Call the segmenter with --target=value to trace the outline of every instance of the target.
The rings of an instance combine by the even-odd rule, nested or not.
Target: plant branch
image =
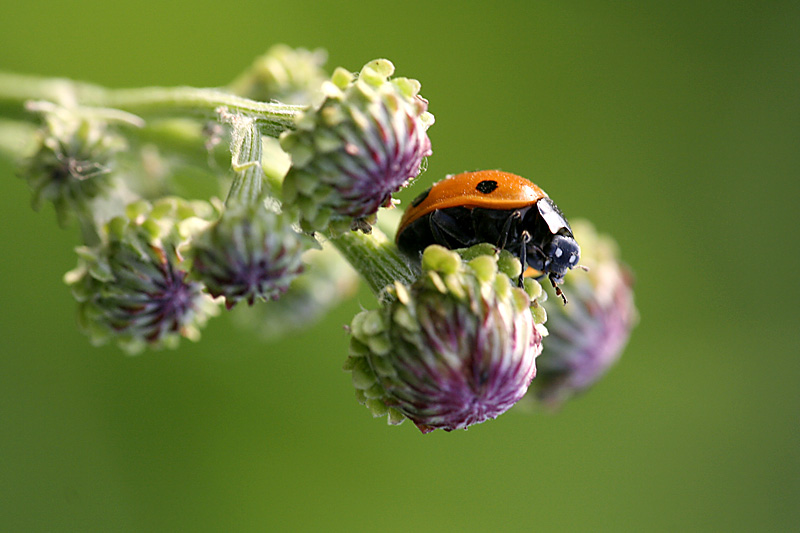
[[[380,297],[385,287],[397,281],[409,285],[418,277],[418,273],[402,255],[393,242],[388,239],[380,230],[374,227],[371,234],[365,234],[359,231],[349,231],[329,241],[334,245],[367,282],[374,293]]]
[[[25,102],[31,100],[47,100],[66,106],[86,106],[115,108],[145,117],[171,117],[191,113],[210,118],[216,118],[218,109],[223,107],[231,111],[254,117],[263,134],[277,137],[283,131],[293,128],[295,119],[306,107],[302,106],[260,102],[241,97],[221,90],[187,87],[156,87],[133,89],[110,89],[92,84],[63,79],[4,73],[0,73],[0,112],[8,116],[23,116]]]

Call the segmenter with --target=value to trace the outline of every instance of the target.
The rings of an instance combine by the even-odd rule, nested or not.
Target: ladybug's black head
[[[556,283],[560,282],[568,270],[577,266],[580,258],[580,249],[573,236],[570,226],[561,212],[550,198],[545,197],[536,203],[536,209],[531,209],[526,215],[524,226],[530,238],[527,242],[527,263],[533,268],[540,271]]]
[[[580,249],[575,239],[571,236],[558,234],[553,236],[552,240],[545,246],[544,250],[545,258],[544,271],[550,273],[550,277],[556,281],[560,281],[568,270],[577,266],[580,258]]]

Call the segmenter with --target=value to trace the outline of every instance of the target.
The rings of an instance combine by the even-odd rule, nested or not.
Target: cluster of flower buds
[[[387,414],[390,425],[410,418],[424,434],[435,429],[453,430],[460,429],[497,417],[524,396],[536,372],[535,360],[542,350],[541,321],[545,314],[530,310],[540,308],[541,285],[530,279],[524,290],[514,285],[521,269],[519,261],[504,252],[499,256],[488,250],[490,255],[478,255],[466,262],[459,254],[436,245],[427,247],[422,257],[422,275],[409,286],[396,282],[387,288],[382,307],[378,310],[361,312],[351,323],[351,354],[345,366],[351,373],[357,396],[376,416]]]
[[[322,69],[325,53],[275,46],[224,89],[163,88],[117,91],[70,82],[47,83],[26,79],[23,87],[36,87],[36,102],[25,104],[44,124],[21,170],[34,192],[34,204],[51,201],[60,221],[78,218],[83,239],[77,268],[64,276],[78,302],[79,323],[95,344],[114,340],[127,351],[174,346],[183,338],[195,339],[209,317],[244,302],[236,311],[268,336],[306,327],[356,289],[357,271],[378,296],[380,309],[360,312],[351,322],[350,356],[346,363],[359,400],[376,416],[387,415],[391,425],[409,419],[423,432],[463,429],[501,415],[526,395],[555,405],[596,381],[618,357],[636,321],[630,273],[619,261],[612,240],[597,235],[588,223],[573,224],[588,272],[571,272],[560,287],[571,295],[568,307],[550,299],[537,281],[523,277],[520,259],[488,242],[455,252],[433,244],[419,258],[401,254],[376,221],[379,209],[396,205],[393,195],[419,174],[432,147],[427,132],[433,121],[416,80],[395,76],[392,63],[382,58],[368,63],[356,74],[339,68],[328,78]],[[175,185],[188,166],[219,178],[229,187],[223,203],[193,183],[184,189]],[[209,148],[226,140],[230,148],[230,170],[216,168]],[[12,98],[2,91],[21,79],[0,74],[0,98]],[[487,179],[476,190],[490,193],[498,183]]]
[[[34,190],[34,204],[51,201],[61,222],[77,217],[85,244],[78,249],[79,266],[65,276],[79,302],[80,322],[96,343],[115,338],[126,350],[175,345],[180,336],[194,338],[208,315],[222,302],[230,309],[240,302],[270,301],[271,324],[306,325],[354,289],[352,270],[341,269],[342,259],[331,260],[332,247],[316,256],[311,251],[319,246],[313,232],[335,235],[354,227],[368,232],[379,208],[392,205],[391,195],[419,173],[423,158],[432,152],[426,129],[434,122],[415,80],[391,77],[395,69],[388,60],[372,60],[355,75],[341,68],[328,77],[322,68],[326,53],[276,45],[223,90],[149,89],[116,92],[70,82],[45,86],[58,88],[50,95],[43,89],[38,101],[24,103],[43,123],[35,148],[25,159],[20,171]],[[198,156],[196,147],[208,147],[229,140],[233,178],[224,205],[213,197],[188,195],[175,179],[189,165],[209,170],[209,157]],[[211,112],[215,127],[196,117],[196,111]],[[345,271],[344,281],[330,278]],[[197,202],[177,198],[204,198]]]

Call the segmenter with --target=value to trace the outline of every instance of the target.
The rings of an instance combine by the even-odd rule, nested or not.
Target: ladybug
[[[559,296],[568,302],[559,286],[567,270],[577,266],[581,251],[575,240],[569,224],[559,209],[543,190],[525,178],[509,173],[496,170],[484,170],[453,175],[435,184],[412,201],[401,220],[397,231],[396,242],[402,252],[417,259],[427,245],[438,244],[450,249],[462,248],[481,243],[490,243],[501,249],[505,249],[520,259],[521,263],[528,266],[526,276],[533,268],[537,277],[547,276]]]

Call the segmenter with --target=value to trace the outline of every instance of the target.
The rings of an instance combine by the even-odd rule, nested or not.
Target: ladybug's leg
[[[500,232],[501,240],[498,244],[498,248],[505,249],[511,229],[512,225],[522,219],[522,214],[520,210],[514,210],[506,219],[504,222]],[[523,266],[525,263],[523,259]],[[528,236],[528,241],[530,238]]]
[[[448,214],[442,210],[436,210],[430,215],[429,220],[431,233],[436,243],[440,244],[448,248],[454,248],[465,247],[470,244],[463,239],[463,230],[456,218]]]
[[[524,274],[527,267],[527,245],[531,238],[529,233],[526,229],[521,235],[522,244],[520,248],[519,258],[521,262],[521,271],[519,276],[518,283],[520,287],[523,285]]]
[[[566,296],[558,285],[558,284],[555,278],[555,275],[551,273],[548,277],[554,289],[555,289],[556,295],[561,297],[565,306],[568,302]]]

